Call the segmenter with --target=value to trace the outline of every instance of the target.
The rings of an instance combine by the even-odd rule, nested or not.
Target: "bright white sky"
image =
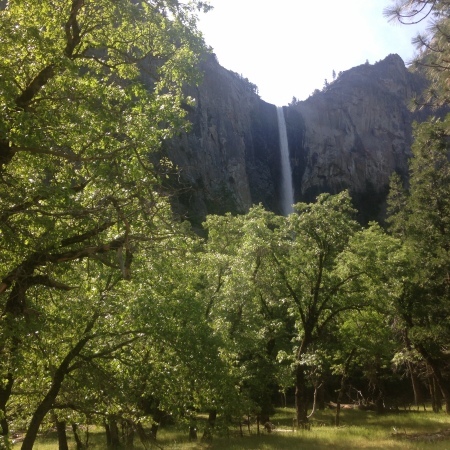
[[[392,5],[392,0],[225,0],[210,0],[214,10],[200,16],[199,28],[203,33],[207,44],[213,48],[222,66],[242,75],[258,86],[261,99],[279,106],[286,105],[295,97],[300,100],[306,99],[316,88],[321,89],[326,78],[331,83],[333,70],[337,73],[365,63],[367,59],[372,64],[393,53],[399,54],[406,63],[413,57],[415,50],[410,40],[419,32],[419,26],[408,26],[389,23],[382,13],[384,8]]]

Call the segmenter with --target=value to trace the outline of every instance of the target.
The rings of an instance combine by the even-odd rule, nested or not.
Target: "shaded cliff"
[[[382,61],[373,65],[365,64],[344,72],[324,90],[315,94],[306,100],[284,108],[288,135],[296,201],[311,201],[321,192],[337,193],[343,189],[349,189],[363,221],[381,217],[390,175],[396,171],[406,176],[411,143],[411,127],[413,120],[423,120],[423,112],[420,117],[408,111],[408,101],[426,85],[424,80],[408,71],[399,56],[391,55]],[[196,99],[195,106],[189,108],[189,119],[192,123],[192,131],[166,144],[165,153],[180,169],[175,181],[178,193],[175,205],[180,212],[187,213],[193,222],[200,223],[207,213],[244,212],[253,204],[260,202],[276,213],[280,213],[280,157],[276,107],[261,100],[252,84],[237,74],[222,68],[212,55],[201,66],[205,78],[198,88],[191,88],[189,94]]]
[[[167,144],[165,150],[168,157],[178,166],[179,170],[176,186],[178,190],[177,207],[182,212],[188,212],[191,220],[199,224],[207,213],[223,213],[229,211],[236,213],[246,212],[252,204],[262,202],[270,209],[278,212],[280,167],[278,149],[278,132],[275,106],[262,101],[256,92],[256,87],[236,73],[227,70],[220,66],[212,54],[201,66],[204,75],[201,85],[197,88],[190,88],[188,93],[195,99],[195,106],[189,108],[188,118],[192,124],[191,132],[183,135]]]

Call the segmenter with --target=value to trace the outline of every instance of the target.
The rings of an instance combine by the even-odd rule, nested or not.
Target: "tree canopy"
[[[305,425],[314,411],[319,390],[337,405],[336,425],[339,421],[339,406],[349,394],[349,379],[358,384],[358,399],[382,412],[389,385],[399,382],[394,370],[400,367],[410,375],[415,394],[421,382],[436,385],[432,398],[437,411],[440,390],[450,413],[449,242],[449,119],[432,119],[414,127],[414,143],[408,183],[393,175],[388,203],[388,230],[373,222],[364,228],[357,222],[349,193],[320,194],[314,203],[296,203],[293,213],[283,218],[256,204],[244,215],[208,216],[204,224],[205,237],[196,236],[189,225],[174,216],[163,180],[173,163],[155,156],[161,145],[181,130],[187,130],[186,109],[195,100],[184,95],[184,85],[199,81],[198,63],[206,48],[196,27],[197,11],[210,9],[203,1],[153,0],[0,1],[0,279],[0,448],[8,447],[11,427],[26,430],[22,450],[31,449],[42,427],[57,425],[63,449],[66,424],[91,423],[104,426],[110,448],[120,447],[118,424],[129,447],[135,431],[143,441],[156,438],[158,427],[168,419],[184,423],[196,439],[198,412],[209,413],[204,438],[210,438],[218,415],[226,425],[252,415],[265,423],[272,412],[274,392],[294,393],[298,425]],[[401,1],[386,14],[403,22],[433,18],[430,35],[416,39],[422,51],[417,60],[432,82],[422,101],[437,106],[448,105],[448,1]]]
[[[0,14],[0,39],[2,50],[0,86],[0,232],[2,243],[0,247],[1,277],[0,403],[2,435],[9,433],[7,407],[14,384],[28,365],[27,358],[31,336],[46,336],[40,348],[42,352],[58,334],[56,326],[67,326],[74,335],[61,348],[56,361],[50,364],[55,371],[47,396],[40,403],[41,413],[47,413],[58,393],[64,377],[74,370],[73,360],[95,341],[104,346],[94,330],[105,317],[123,318],[124,331],[117,334],[117,344],[111,336],[106,350],[91,350],[92,354],[118,351],[132,341],[133,327],[127,326],[125,316],[113,304],[122,280],[132,280],[133,267],[139,268],[139,255],[174,235],[172,215],[159,181],[164,172],[156,171],[149,158],[165,140],[186,126],[184,105],[192,100],[183,96],[182,85],[198,80],[197,63],[203,52],[203,41],[195,26],[196,10],[209,8],[205,2],[152,1],[140,2],[130,0],[116,1],[61,0],[2,3]],[[22,448],[31,448],[41,417],[35,415]],[[52,335],[43,332],[48,328]]]

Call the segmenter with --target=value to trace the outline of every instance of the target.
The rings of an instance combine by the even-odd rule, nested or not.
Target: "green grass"
[[[334,425],[334,411],[319,411],[311,421],[311,430],[293,430],[292,423],[296,413],[290,408],[278,409],[271,420],[277,428],[270,434],[264,431],[257,435],[256,425],[252,425],[250,435],[247,428],[243,428],[244,436],[240,436],[239,427],[234,427],[227,433],[219,433],[210,444],[200,442],[201,433],[203,429],[201,420],[199,420],[199,442],[188,442],[187,431],[176,427],[161,429],[158,435],[158,444],[166,450],[242,450],[247,449],[278,450],[303,449],[314,450],[331,449],[335,450],[354,449],[397,449],[450,450],[450,436],[441,439],[433,434],[450,429],[450,417],[443,413],[437,414],[431,412],[415,411],[392,413],[381,415],[372,412],[352,410],[341,411],[341,425],[338,429]],[[46,438],[41,438],[36,444],[34,450],[57,450],[56,437],[50,433]],[[100,429],[91,433],[90,448],[98,450],[106,448],[104,436]],[[144,449],[136,439],[136,449]],[[75,449],[73,440],[69,439],[71,449]],[[414,439],[409,439],[417,434],[422,435]],[[20,443],[13,450],[20,449]]]

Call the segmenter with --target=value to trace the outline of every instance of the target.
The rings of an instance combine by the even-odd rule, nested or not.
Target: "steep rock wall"
[[[229,211],[237,213],[246,212],[252,204],[262,202],[270,209],[279,211],[278,184],[280,176],[280,168],[278,146],[278,132],[275,106],[262,101],[255,91],[255,86],[237,74],[221,67],[213,55],[200,66],[204,74],[202,84],[197,88],[190,88],[188,92],[195,100],[195,107],[189,107],[189,119],[192,124],[192,131],[166,144],[165,153],[179,167],[177,205],[179,210],[189,213],[189,217],[195,222],[201,222],[207,213],[223,213]]]
[[[349,189],[363,221],[382,217],[390,175],[395,171],[406,176],[411,144],[411,127],[413,120],[423,120],[425,113],[413,114],[408,109],[408,101],[425,86],[425,80],[409,72],[399,56],[392,55],[373,65],[365,64],[344,72],[324,90],[316,93],[306,100],[284,108],[289,141],[295,196],[295,201],[312,201],[321,192],[337,193],[343,189]],[[244,212],[253,204],[260,202],[276,213],[280,213],[280,158],[276,107],[261,100],[252,84],[238,75],[221,67],[213,55],[202,64],[204,79],[198,88],[189,88],[189,94],[196,99],[195,106],[189,108],[189,118],[192,123],[192,131],[166,144],[165,153],[179,168],[176,183],[178,194],[174,203],[178,210],[188,215],[193,222],[200,223],[207,213]]]
[[[391,174],[395,171],[406,177],[412,139],[412,121],[425,119],[426,112],[412,113],[408,107],[409,101],[425,87],[425,80],[407,70],[399,55],[392,55],[373,65],[365,64],[344,72],[326,89],[287,109],[289,120],[296,200],[311,201],[321,192],[335,193],[348,188],[364,220],[382,217],[384,204]]]

